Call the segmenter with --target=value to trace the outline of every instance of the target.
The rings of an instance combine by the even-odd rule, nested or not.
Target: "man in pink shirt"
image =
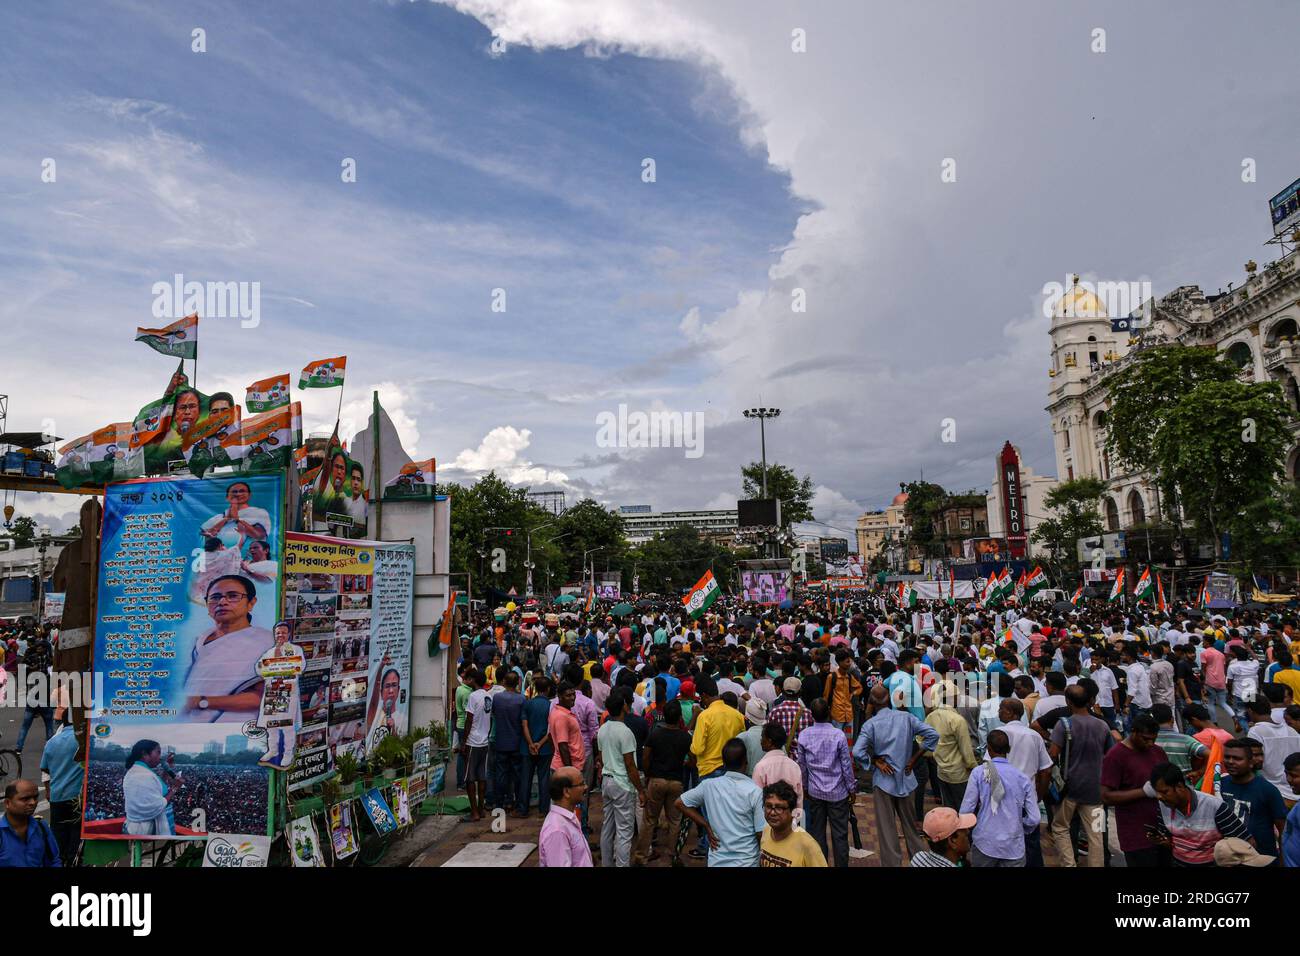
[[[802,772],[798,763],[786,755],[784,748],[788,737],[784,728],[777,722],[764,723],[761,739],[763,755],[757,762],[751,773],[751,777],[754,783],[761,788],[778,781],[783,781],[791,785],[796,795],[796,808],[802,808],[803,788]]]
[[[1217,707],[1222,707],[1231,720],[1235,718],[1227,702],[1226,679],[1226,663],[1225,656],[1215,648],[1215,638],[1210,632],[1203,636],[1203,647],[1201,662],[1205,699],[1212,720],[1217,721]]]
[[[556,704],[551,709],[548,721],[548,730],[554,745],[554,753],[551,766],[554,772],[570,766],[581,772],[586,756],[586,750],[581,729],[573,710],[577,691],[572,685],[567,683],[561,686]]]
[[[586,786],[579,771],[573,767],[563,767],[554,773],[550,782],[551,807],[539,833],[539,867],[592,867],[593,863],[589,846],[576,813],[577,805],[584,800]]]

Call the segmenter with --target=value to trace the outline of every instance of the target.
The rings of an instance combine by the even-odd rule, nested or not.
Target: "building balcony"
[[[1276,347],[1263,349],[1263,360],[1266,368],[1271,369],[1284,366],[1300,357],[1300,350],[1294,342],[1282,341]]]

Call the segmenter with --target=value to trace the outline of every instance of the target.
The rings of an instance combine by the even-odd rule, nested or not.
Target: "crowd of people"
[[[538,615],[530,607],[475,620],[461,635],[456,702],[456,786],[467,791],[472,821],[497,808],[525,818],[535,803],[543,820],[539,853],[542,866],[634,866],[699,859],[711,866],[848,866],[851,858],[876,854],[880,865],[921,867],[1300,866],[1300,633],[1295,612],[1207,611],[1185,606],[1168,613],[1096,601],[1072,608],[1040,603],[994,609],[936,601],[902,609],[878,594],[814,597],[781,608],[721,600],[697,620],[675,605],[652,606],[617,619],[602,611]],[[863,842],[857,806],[874,816],[875,843]],[[599,833],[590,823],[593,803],[600,806]]]

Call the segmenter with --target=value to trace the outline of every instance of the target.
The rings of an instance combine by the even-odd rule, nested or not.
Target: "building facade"
[[[906,493],[900,492],[886,509],[863,513],[857,520],[855,528],[858,554],[864,566],[877,556],[883,554],[888,558],[891,551],[896,552],[895,558],[901,558],[901,542],[906,538],[907,526],[905,508],[908,497]]]
[[[734,541],[738,526],[738,513],[736,509],[704,510],[651,513],[626,513],[622,515],[624,526],[624,535],[629,544],[636,545],[650,541],[658,532],[665,532],[680,526],[694,527],[702,536],[710,537],[730,546]]]
[[[1295,251],[1259,270],[1254,262],[1247,263],[1247,281],[1240,287],[1208,296],[1196,285],[1180,286],[1152,304],[1149,324],[1134,335],[1115,331],[1098,297],[1078,284],[1066,292],[1053,311],[1047,412],[1051,419],[1058,472],[1062,480],[1091,476],[1106,483],[1101,515],[1107,531],[1126,529],[1156,520],[1162,511],[1157,489],[1147,471],[1124,472],[1115,466],[1105,448],[1105,432],[1109,401],[1106,384],[1110,376],[1131,364],[1142,348],[1175,343],[1190,346],[1212,346],[1238,367],[1243,381],[1277,381],[1296,416],[1291,420],[1295,440],[1284,456],[1285,475],[1300,481],[1300,327],[1300,258]]]
[[[1032,535],[1034,530],[1042,520],[1049,517],[1044,497],[1059,483],[1055,477],[1038,475],[1020,459],[1019,449],[1014,446],[1010,446],[1017,463],[1022,514],[1021,519],[1026,548],[1024,556],[1031,558],[1047,554],[1047,550],[1034,543]],[[1003,464],[1004,453],[1000,453],[995,464],[995,479],[986,498],[989,538],[1007,539],[1011,533],[1011,524],[1006,513],[1006,502],[1010,496],[1006,487],[1006,468]]]

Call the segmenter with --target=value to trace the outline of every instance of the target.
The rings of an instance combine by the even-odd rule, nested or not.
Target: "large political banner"
[[[94,659],[97,693],[89,720],[90,752],[85,786],[83,836],[94,839],[192,839],[214,834],[264,833],[268,826],[267,730],[258,724],[263,702],[262,660],[276,656],[283,479],[279,476],[144,479],[107,486],[102,530]]]
[[[328,774],[338,753],[349,753],[360,759],[388,733],[406,734],[409,723],[411,633],[414,580],[414,544],[350,540],[323,535],[289,532],[285,544],[284,616],[304,654],[305,668],[299,682],[301,717],[295,764],[289,775],[289,789],[297,790]]]

